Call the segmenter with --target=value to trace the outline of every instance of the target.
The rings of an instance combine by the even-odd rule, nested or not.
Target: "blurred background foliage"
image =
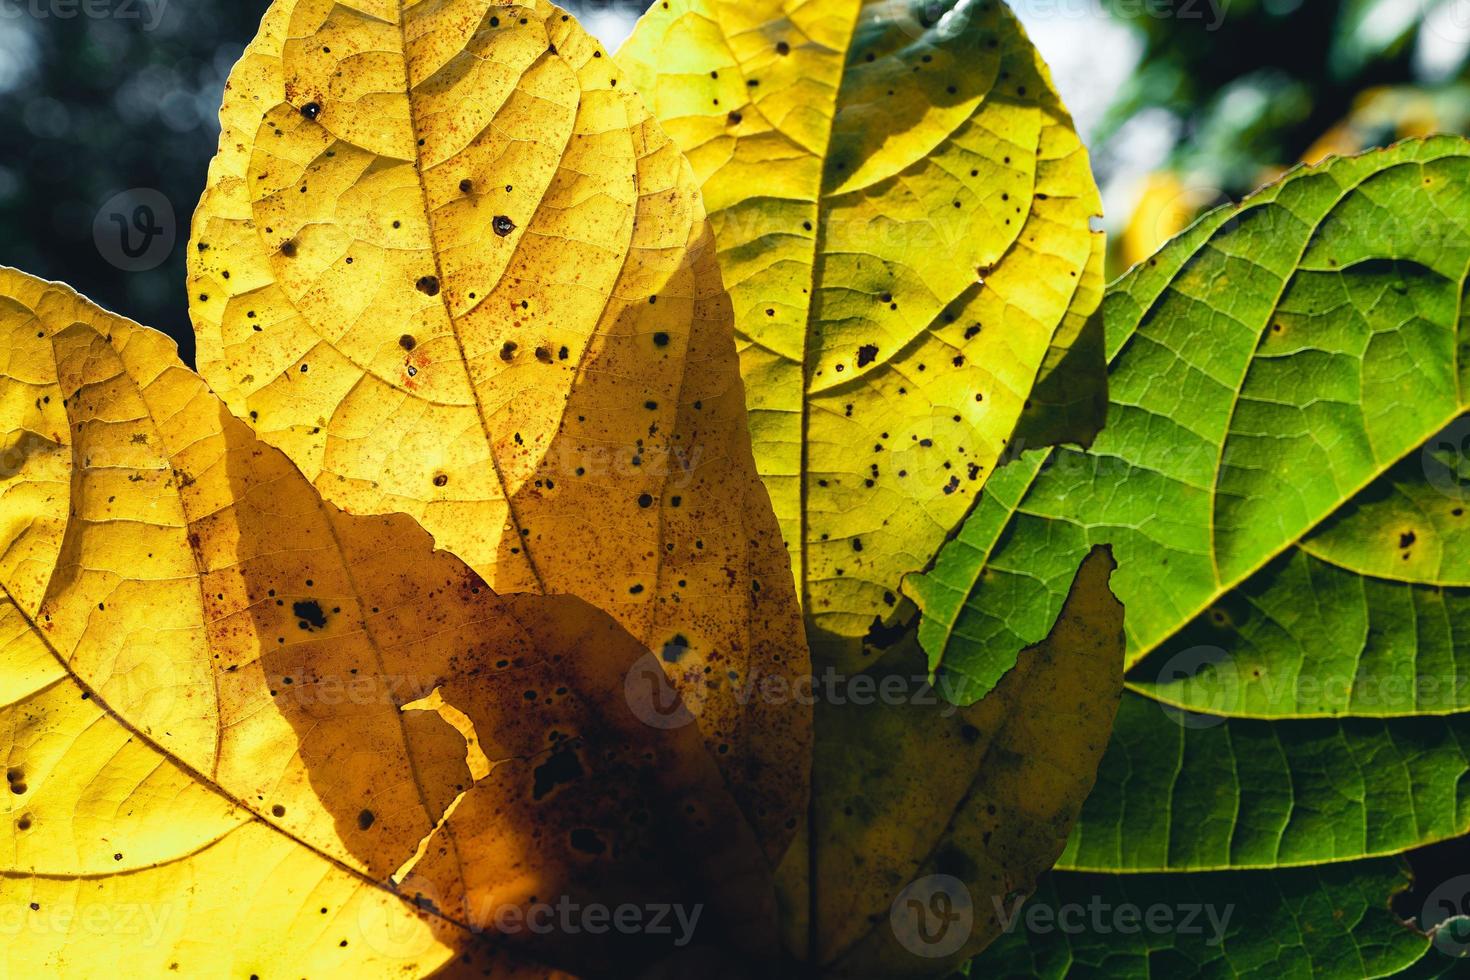
[[[1110,276],[1147,256],[1206,207],[1243,196],[1289,166],[1435,132],[1466,132],[1470,122],[1470,88],[1467,84],[1467,52],[1470,48],[1470,0],[1101,0],[1114,19],[1126,23],[1142,42],[1137,63],[1089,135],[1107,195],[1113,239]]]
[[[1470,130],[1470,0],[1013,0],[1092,149],[1111,233],[1110,275],[1146,256],[1206,207],[1242,196],[1291,165],[1433,132]],[[228,71],[254,30],[268,0],[0,0],[0,263],[70,283],[100,303],[177,336],[186,358],[193,356],[182,272],[188,223],[217,140],[216,110]],[[610,47],[617,47],[639,13],[638,0],[588,0],[568,5]],[[136,260],[144,236],[161,236],[165,245]]]

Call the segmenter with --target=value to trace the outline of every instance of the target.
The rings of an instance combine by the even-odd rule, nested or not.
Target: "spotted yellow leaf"
[[[761,676],[798,677],[808,669],[798,610],[771,505],[754,468],[726,298],[693,173],[608,56],[569,16],[543,0],[276,0],[227,83],[219,147],[194,224],[188,285],[202,373],[231,409],[300,467],[323,495],[353,514],[407,513],[498,591],[576,595],[607,612],[661,658],[773,859],[783,851],[805,801],[810,712],[737,694]]]
[[[643,932],[505,928],[502,910],[548,904],[702,907],[696,942],[758,959],[774,947],[772,884],[764,855],[695,726],[649,726],[622,684],[648,652],[603,612],[572,596],[500,596],[405,516],[351,516],[326,502],[281,452],[264,444],[181,364],[168,338],[95,308],[65,288],[0,269],[0,430],[7,467],[0,480],[0,740],[9,787],[0,804],[0,907],[19,910],[20,941],[7,935],[0,975],[267,975],[419,976],[458,956],[489,958],[493,974],[537,976],[660,953],[660,940]],[[131,908],[138,917],[87,927],[88,918]]]
[[[897,0],[671,0],[653,5],[617,57],[667,132],[689,157],[704,189],[733,306],[758,468],[768,487],[792,561],[816,656],[847,666],[862,662],[860,638],[895,614],[902,576],[923,568],[968,511],[1010,444],[1090,439],[1100,421],[1103,379],[1100,322],[1103,241],[1088,225],[1101,208],[1085,152],[1037,54],[1004,4],[991,0],[908,3]]]

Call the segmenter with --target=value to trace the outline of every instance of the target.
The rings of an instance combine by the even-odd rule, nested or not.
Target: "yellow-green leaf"
[[[194,224],[188,284],[202,373],[234,412],[290,457],[326,497],[354,514],[407,513],[500,591],[576,595],[606,611],[663,660],[773,859],[782,852],[806,799],[809,713],[733,694],[756,675],[804,675],[807,657],[783,547],[752,458],[730,316],[698,191],[688,165],[596,42],[563,12],[542,0],[498,4],[480,0],[276,0],[227,83],[220,144]]]
[[[1002,932],[1002,916],[1056,861],[1089,792],[1110,735],[1122,690],[1123,609],[1108,588],[1114,561],[1101,547],[1083,562],[1051,634],[1026,652],[987,698],[964,709],[953,706],[939,692],[914,685],[925,676],[925,658],[912,633],[867,674],[873,691],[904,690],[905,697],[861,695],[855,684],[846,703],[824,699],[818,703],[814,801],[804,849],[793,847],[779,874],[786,943],[823,976],[890,978],[939,975],[977,953]]]
[[[537,902],[704,905],[702,941],[757,959],[775,947],[768,863],[696,728],[648,726],[625,697],[622,680],[647,651],[609,617],[576,597],[500,596],[404,515],[352,517],[325,501],[283,454],[259,441],[179,360],[168,338],[97,309],[67,289],[0,269],[0,430],[11,461],[0,482],[0,750],[7,768],[0,888],[41,908],[21,922],[29,943],[6,942],[5,974],[138,975],[239,976],[254,974],[421,975],[452,956],[489,954],[535,976],[658,951],[648,937],[499,928],[500,909]],[[168,918],[155,936],[110,924],[105,945],[87,932],[87,911],[134,904]],[[74,924],[54,935],[58,915]]]
[[[847,668],[860,661],[858,639],[893,612],[903,575],[922,569],[966,514],[1012,438],[1040,371],[1058,380],[1043,386],[1018,437],[1028,442],[1089,439],[1099,424],[1103,378],[1100,329],[1102,235],[1088,229],[1101,207],[1086,156],[1041,60],[1004,4],[991,0],[960,0],[940,5],[873,0],[831,0],[801,4],[767,0],[673,0],[653,6],[617,56],[666,130],[689,156],[705,192],[734,309],[757,458],[790,551],[804,608],[822,654]]]

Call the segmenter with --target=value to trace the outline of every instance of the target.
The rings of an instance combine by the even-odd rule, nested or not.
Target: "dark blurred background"
[[[1292,164],[1436,131],[1465,132],[1470,125],[1466,56],[1470,46],[1470,0],[1013,0],[1014,7],[1048,62],[1093,154],[1111,233],[1110,274],[1120,273],[1213,204],[1245,194]],[[267,5],[267,0],[0,0],[0,263],[69,283],[106,307],[171,333],[192,359],[183,269],[189,222],[217,137],[216,113],[224,80]],[[637,0],[597,0],[569,5],[589,29],[615,49],[638,14]]]

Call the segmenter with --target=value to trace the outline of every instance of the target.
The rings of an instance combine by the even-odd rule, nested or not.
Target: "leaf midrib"
[[[1451,414],[1430,428],[1423,438],[1396,457],[1380,462],[1360,484],[1345,492],[1335,506],[1299,535],[1291,537],[1227,583],[1220,580],[1216,571],[1216,587],[1206,599],[1190,612],[1180,618],[1178,625],[1147,648],[1126,656],[1125,671],[1132,671],[1222,597],[1237,588],[1276,558],[1291,548],[1296,547],[1313,531],[1394,466],[1422,448],[1424,441],[1465,413],[1470,406],[1465,403],[1464,393],[1459,384],[1459,344],[1453,346],[1455,374],[1460,403]],[[1176,263],[1172,274],[1138,315],[1134,327],[1118,344],[1109,359],[1109,370],[1137,333],[1137,328],[1157,306],[1167,292],[1173,276],[1213,241],[1225,223],[1223,221]],[[1322,217],[1312,223],[1312,229],[1304,234],[1303,254],[1323,221],[1347,196],[1359,188],[1363,182],[1397,167],[1410,166],[1423,166],[1427,160],[1406,160],[1393,164],[1390,168],[1369,171],[1350,184],[1340,189],[1339,194],[1322,213]],[[1213,528],[1215,499],[1218,495],[1216,485],[1211,486],[1210,527],[1211,565],[1217,569]],[[1013,515],[1022,514],[1040,519],[1050,519],[1046,516],[1025,509],[1025,500],[1030,490],[1029,486],[1016,506],[1010,510]],[[1272,305],[1273,310],[1292,281],[1297,267],[1293,265],[1293,275],[1284,277],[1282,287]],[[1265,207],[1279,204],[1277,196],[1273,194],[1270,198],[1256,202],[1252,207]],[[1130,275],[1126,275],[1109,286],[1109,292],[1120,289]],[[1046,456],[1038,463],[1043,463],[1057,451],[1055,447],[1045,449]],[[1221,437],[1221,454],[1229,436],[1228,427]],[[1245,361],[1242,378],[1254,360],[1253,356]],[[946,629],[946,650],[952,633],[952,623]],[[1320,171],[1309,167],[1302,175]],[[1469,268],[1462,278],[1462,284],[1470,274]],[[1215,484],[1219,481],[1217,467]],[[1257,332],[1266,328],[1261,324]],[[1234,393],[1239,395],[1239,384]]]
[[[250,820],[262,824],[308,852],[368,885],[395,896],[412,912],[435,917],[473,936],[477,933],[471,926],[433,907],[423,907],[414,903],[401,893],[363,871],[311,844],[284,828],[264,819],[247,803],[185,761],[177,757],[147,733],[135,726],[109,704],[97,691],[78,675],[30,613],[19,604],[6,586],[0,583],[0,592],[12,603],[31,631],[45,646],[65,672],[68,678],[106,715],[144,745],[177,768],[194,782],[212,792],[243,813],[248,814]],[[143,869],[133,869],[125,873],[134,874]]]

